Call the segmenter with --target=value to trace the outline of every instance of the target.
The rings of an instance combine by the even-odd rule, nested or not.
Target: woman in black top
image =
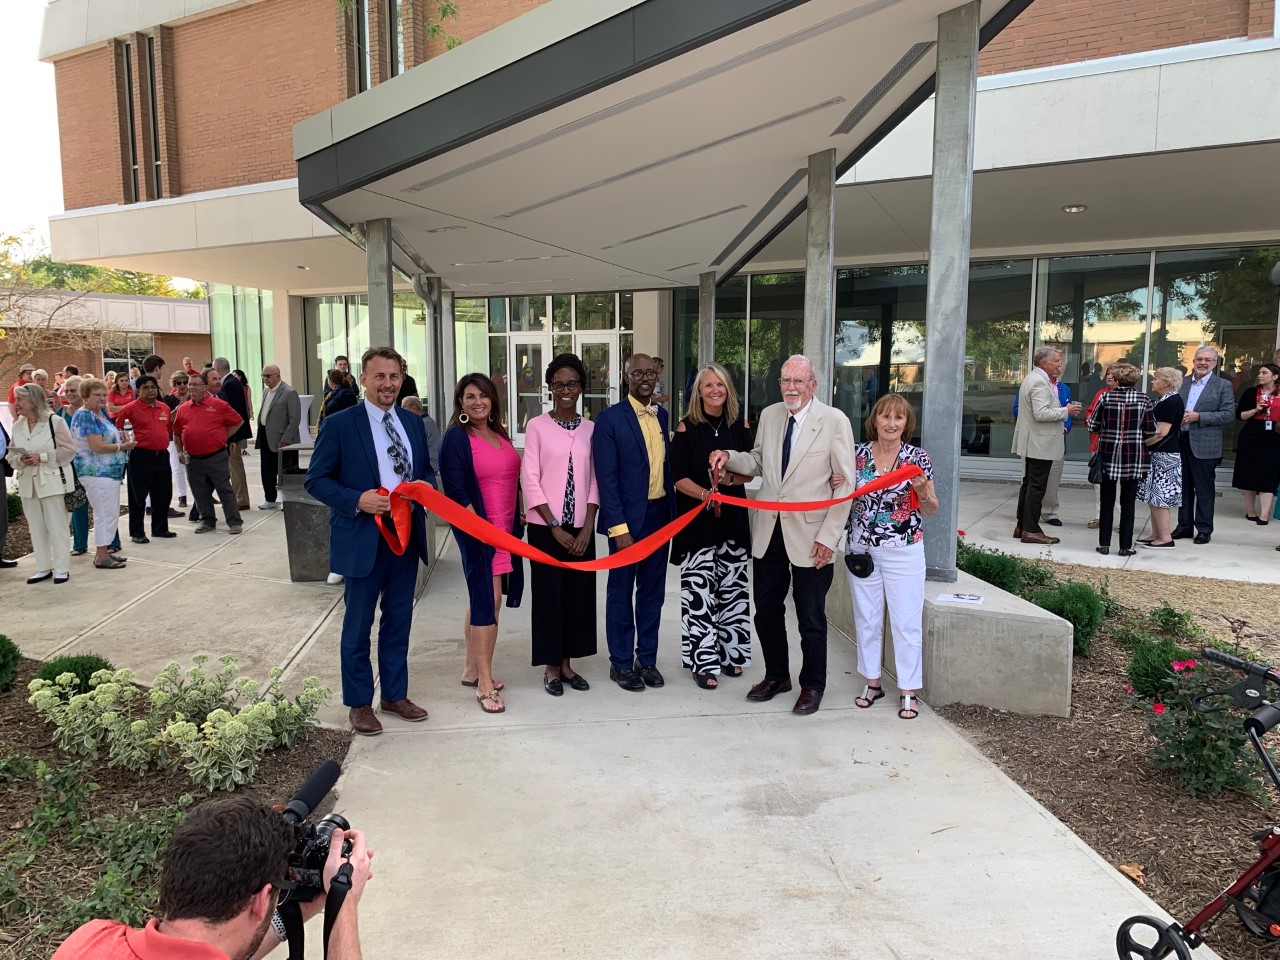
[[[1244,422],[1237,439],[1233,486],[1243,492],[1247,519],[1262,525],[1269,523],[1277,487],[1280,483],[1280,425],[1276,421],[1280,419],[1280,367],[1270,363],[1258,365],[1254,370],[1259,384],[1243,391],[1237,406],[1237,418]]]
[[[710,504],[672,542],[671,562],[681,567],[682,661],[701,688],[715,689],[720,675],[740,676],[751,662],[747,566],[751,546],[747,509],[723,504]],[[705,501],[713,485],[708,466],[711,452],[719,449],[745,451],[752,449],[749,431],[741,420],[741,408],[730,376],[722,366],[712,363],[700,369],[690,394],[686,415],[677,426],[669,452],[680,514]],[[730,474],[721,476],[718,489],[727,495],[744,497],[746,477]]]
[[[1184,376],[1176,368],[1163,367],[1152,373],[1152,389],[1157,398],[1152,408],[1156,429],[1155,434],[1144,441],[1150,452],[1150,469],[1143,481],[1138,498],[1149,505],[1152,533],[1150,537],[1138,539],[1144,546],[1156,548],[1172,548],[1176,544],[1172,537],[1171,510],[1180,507],[1182,502],[1182,467],[1179,446],[1180,427],[1185,408],[1179,390]]]

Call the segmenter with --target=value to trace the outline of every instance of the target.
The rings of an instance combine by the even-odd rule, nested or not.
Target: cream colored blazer
[[[1020,385],[1019,410],[1012,442],[1012,452],[1019,457],[1046,460],[1061,460],[1065,457],[1063,425],[1069,414],[1068,408],[1060,404],[1056,389],[1042,370],[1035,367]]]

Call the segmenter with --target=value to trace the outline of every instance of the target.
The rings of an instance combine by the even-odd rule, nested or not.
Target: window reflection
[[[749,331],[750,342],[749,375],[747,394],[748,419],[755,426],[764,407],[782,400],[778,382],[782,365],[788,356],[803,353],[804,274],[800,273],[753,275],[750,280],[751,287]]]

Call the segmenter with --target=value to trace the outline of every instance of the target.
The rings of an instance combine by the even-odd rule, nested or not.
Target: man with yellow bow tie
[[[607,536],[612,554],[653,533],[672,520],[675,500],[668,458],[669,422],[667,412],[652,401],[659,374],[652,357],[633,353],[624,367],[628,395],[598,414],[592,436],[593,460],[601,502],[597,530]],[[658,631],[664,597],[669,547],[665,545],[643,560],[609,572],[606,599],[606,634],[611,664],[610,678],[625,690],[637,692],[665,684],[657,667]]]

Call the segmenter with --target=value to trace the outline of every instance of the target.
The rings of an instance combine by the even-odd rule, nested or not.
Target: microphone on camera
[[[313,810],[333,788],[341,773],[341,766],[331,759],[321,764],[297,791],[291,800],[283,809],[283,815],[290,824],[297,824],[305,820]]]

